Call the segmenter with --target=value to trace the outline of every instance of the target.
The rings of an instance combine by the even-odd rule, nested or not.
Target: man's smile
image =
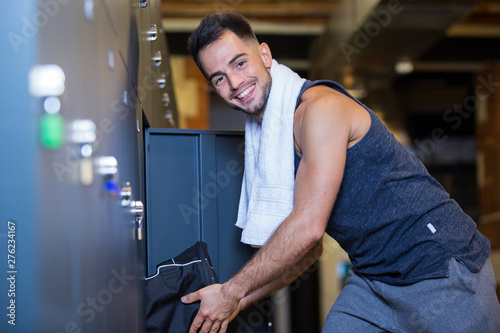
[[[255,88],[255,84],[252,84],[251,86],[247,88],[242,92],[238,95],[234,97],[238,99],[244,101],[248,99],[252,96],[252,92],[253,92]]]

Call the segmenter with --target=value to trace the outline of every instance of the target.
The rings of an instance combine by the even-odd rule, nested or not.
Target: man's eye
[[[244,66],[245,62],[246,61],[241,61],[237,63],[237,67],[241,67]]]
[[[213,84],[216,85],[217,85],[221,84],[223,80],[223,76],[219,76],[219,77],[214,78]]]

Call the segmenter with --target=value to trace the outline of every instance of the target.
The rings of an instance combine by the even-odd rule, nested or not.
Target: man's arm
[[[219,332],[225,332],[228,324],[240,309],[240,302],[253,293],[279,279],[283,272],[291,272],[321,241],[343,176],[347,147],[350,135],[350,121],[349,112],[343,110],[342,106],[333,95],[323,93],[302,104],[304,114],[300,118],[301,123],[296,134],[296,140],[301,149],[303,155],[296,177],[294,195],[294,207],[291,213],[277,229],[268,241],[246,265],[228,281],[221,285],[212,285],[182,298],[185,303],[201,301],[200,309],[192,324],[190,332],[195,332],[201,327],[203,332]]]
[[[317,246],[310,251],[291,271],[284,272],[276,279],[262,287],[261,287],[245,297],[240,302],[239,312],[243,310],[253,303],[264,298],[269,296],[278,291],[292,282],[309,268],[321,255],[323,250],[321,241]]]

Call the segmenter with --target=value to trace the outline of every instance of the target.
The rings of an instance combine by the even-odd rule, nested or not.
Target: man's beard
[[[272,84],[272,80],[269,74],[268,76],[269,80],[266,83],[262,88],[263,93],[262,94],[260,101],[250,110],[241,108],[241,107],[232,104],[232,108],[235,110],[241,111],[245,113],[245,114],[252,115],[258,114],[261,110],[264,111],[265,107],[266,107],[270,92]]]

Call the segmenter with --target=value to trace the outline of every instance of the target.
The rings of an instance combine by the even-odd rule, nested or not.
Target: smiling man
[[[202,67],[211,85],[224,100],[235,109],[243,111],[248,114],[253,114],[261,118],[265,107],[271,86],[271,78],[267,68],[263,66],[254,66],[261,62],[260,54],[270,55],[266,58],[268,69],[270,66],[271,55],[267,44],[258,45],[242,41],[238,36],[230,32],[226,32],[222,38],[214,42],[200,51],[200,61],[203,59]],[[224,59],[224,63],[219,64],[221,59]]]
[[[490,243],[477,229],[476,224],[429,174],[421,162],[401,145],[372,111],[351,96],[337,83],[330,81],[307,81],[273,59],[268,44],[259,43],[246,19],[236,14],[226,13],[206,16],[188,40],[188,47],[198,66],[216,92],[231,106],[246,113],[245,150],[245,168],[237,225],[243,229],[241,242],[261,247],[254,257],[227,282],[206,287],[182,298],[183,303],[202,302],[189,332],[226,332],[228,324],[243,308],[289,284],[321,255],[321,241],[325,232],[337,240],[349,255],[353,267],[351,276],[327,317],[323,332],[497,332],[500,328],[500,308],[495,293],[495,282],[489,257]]]
[[[253,114],[261,118],[268,98],[271,87],[271,78],[269,72],[272,58],[269,48],[266,43],[261,45],[247,41],[242,40],[235,34],[231,32],[225,32],[223,36],[201,50],[199,56],[199,64],[203,69],[203,73],[217,93],[231,106],[248,114]],[[261,54],[265,56],[267,64],[262,65]]]

